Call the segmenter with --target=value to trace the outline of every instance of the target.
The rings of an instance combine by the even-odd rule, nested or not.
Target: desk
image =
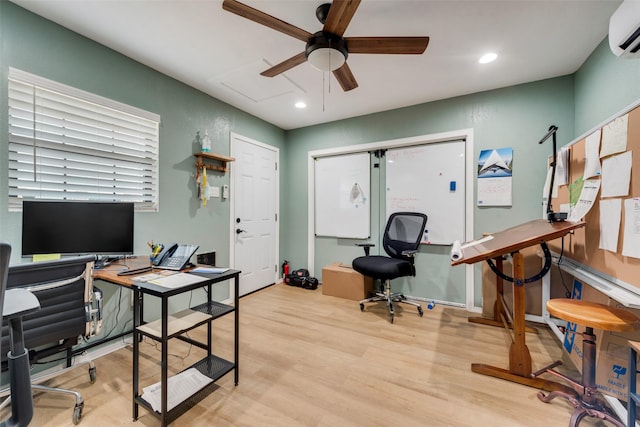
[[[175,288],[167,288],[150,283],[133,281],[134,276],[117,276],[119,269],[97,270],[93,277],[133,289],[134,298],[133,314],[134,320],[133,358],[133,419],[137,421],[140,405],[160,420],[163,427],[169,424],[205,397],[216,388],[215,381],[234,369],[234,383],[238,385],[239,375],[239,270],[232,270],[219,274],[194,273],[207,280]],[[168,341],[173,338],[179,339],[206,350],[206,356],[192,366],[214,381],[169,411],[167,406],[168,356]],[[139,343],[143,335],[160,342],[161,346],[161,410],[157,413],[146,400],[142,398],[139,377]],[[234,318],[234,361],[230,362],[216,356],[212,352],[212,320],[235,311]],[[170,297],[203,287],[207,288],[207,302],[173,315],[177,316],[196,317],[193,321],[175,328],[169,321],[168,302]],[[229,306],[211,300],[212,285],[234,279],[234,306]],[[161,317],[154,322],[145,323],[143,313],[143,300],[145,294],[161,299]],[[184,336],[185,331],[207,324],[207,342],[203,343]],[[133,263],[127,262],[130,268],[142,267],[149,260]]]
[[[131,288],[134,283],[132,279],[136,275],[130,276],[118,276],[118,273],[127,269],[135,269],[152,266],[148,257],[149,256],[137,256],[139,257],[129,258],[122,260],[116,261],[101,269],[94,269],[93,278],[102,280],[111,283]],[[141,275],[151,273],[149,272],[145,273],[140,273]]]
[[[451,265],[467,264],[494,259],[501,269],[501,256],[512,253],[513,259],[513,278],[514,282],[513,299],[513,334],[509,351],[509,368],[505,369],[481,364],[472,364],[472,371],[483,374],[550,391],[565,387],[560,384],[539,378],[532,378],[531,358],[529,350],[526,345],[525,304],[525,295],[524,258],[519,251],[525,248],[547,242],[564,236],[573,230],[586,226],[584,222],[572,223],[567,221],[550,223],[546,220],[541,219],[532,221],[498,232],[479,240],[465,244],[462,249],[462,255],[457,261],[452,261]],[[498,285],[503,284],[498,277]]]

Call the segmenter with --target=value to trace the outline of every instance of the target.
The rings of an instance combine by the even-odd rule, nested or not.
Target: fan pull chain
[[[323,79],[322,80],[322,112],[325,112],[325,89],[324,91],[325,85],[325,78],[326,72],[322,72]]]
[[[331,91],[331,78],[330,74],[329,74],[328,85],[328,92],[330,95]],[[333,70],[331,62],[332,56],[330,53],[329,58],[329,70]],[[329,39],[329,48],[332,48],[331,39]],[[329,71],[326,73],[330,73],[330,71]]]

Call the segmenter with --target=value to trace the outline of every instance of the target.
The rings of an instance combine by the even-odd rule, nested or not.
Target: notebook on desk
[[[197,267],[191,270],[188,272],[193,273],[215,274],[220,274],[225,272],[229,270],[229,268],[223,267]]]
[[[209,280],[208,278],[186,273],[176,273],[171,275],[147,281],[148,283],[152,283],[160,286],[173,289],[192,284]]]

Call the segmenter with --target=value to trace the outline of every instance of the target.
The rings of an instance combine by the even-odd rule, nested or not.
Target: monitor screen
[[[121,255],[133,254],[134,203],[67,201],[25,201],[23,203],[22,228],[22,256],[40,254],[76,254]]]

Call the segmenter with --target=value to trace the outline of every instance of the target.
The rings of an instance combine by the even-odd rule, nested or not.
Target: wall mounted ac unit
[[[625,0],[612,15],[610,19],[609,30],[609,42],[612,52],[617,56],[628,58],[640,58],[640,0]]]

